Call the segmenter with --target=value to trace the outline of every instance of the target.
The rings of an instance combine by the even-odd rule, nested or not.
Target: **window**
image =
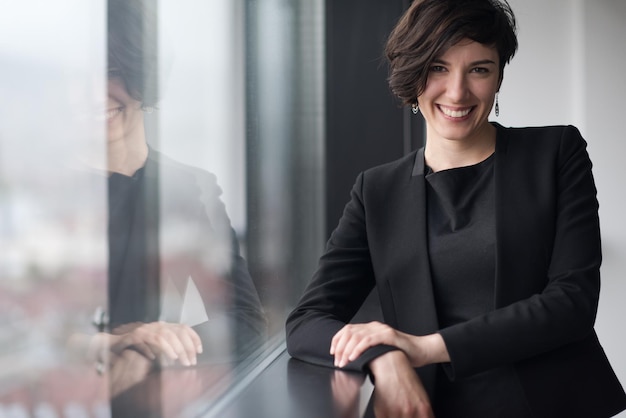
[[[142,1],[23,0],[4,7],[0,23],[0,203],[0,416],[111,416],[118,411],[140,411],[150,405],[164,415],[204,413],[282,344],[285,316],[312,273],[324,243],[323,155],[324,105],[323,2],[290,0]],[[185,367],[183,354],[170,358],[176,344],[195,346],[194,334],[203,344],[195,367]]]

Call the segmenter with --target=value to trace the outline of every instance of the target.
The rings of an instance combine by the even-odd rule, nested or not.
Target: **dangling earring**
[[[499,103],[498,98],[499,92],[496,92],[495,101],[495,114],[497,118],[499,115]]]
[[[419,107],[417,102],[411,105],[411,107],[413,114],[417,115],[419,111]]]

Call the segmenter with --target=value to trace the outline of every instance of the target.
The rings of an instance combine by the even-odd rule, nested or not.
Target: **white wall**
[[[586,29],[585,80],[586,92],[585,97],[586,131],[591,155],[595,164],[594,171],[599,192],[600,210],[605,260],[603,270],[603,288],[597,323],[597,330],[622,384],[626,386],[626,222],[626,186],[626,147],[624,131],[624,116],[621,109],[626,99],[626,81],[623,74],[626,63],[626,3],[622,0],[596,0],[585,2]]]
[[[509,0],[518,20],[520,50],[506,71],[500,95],[500,118],[492,118],[507,126],[519,126],[557,124],[572,124],[578,126],[589,145],[588,149],[593,163],[600,207],[604,260],[602,270],[602,290],[596,328],[606,352],[623,386],[626,386],[626,244],[626,138],[624,130],[626,95],[626,0]]]

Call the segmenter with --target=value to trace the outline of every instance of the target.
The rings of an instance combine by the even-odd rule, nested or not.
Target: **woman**
[[[498,115],[497,94],[503,79],[503,70],[517,49],[514,14],[504,0],[415,0],[395,28],[387,43],[391,89],[403,102],[423,114],[427,126],[425,147],[395,162],[365,171],[358,177],[341,220],[330,239],[315,276],[287,321],[287,345],[291,356],[317,364],[370,372],[375,383],[374,406],[377,416],[496,417],[610,417],[626,408],[626,396],[609,364],[593,330],[599,294],[600,243],[596,193],[585,143],[574,126],[510,129],[487,121],[493,104]],[[385,323],[347,324],[375,285],[378,290]]]
[[[103,361],[110,354],[111,368],[119,358],[137,358],[137,352],[152,365],[165,364],[195,366],[201,353],[204,360],[213,362],[240,361],[260,347],[265,338],[266,320],[257,292],[239,250],[238,241],[220,197],[221,189],[212,173],[176,162],[148,146],[143,114],[153,110],[157,102],[155,11],[141,0],[108,0],[108,96],[106,105],[108,198],[108,242],[109,246],[108,307],[106,314],[101,310],[95,322],[101,332],[92,341],[92,348]],[[193,319],[193,327],[182,323],[183,298],[192,283],[204,303],[204,310]]]

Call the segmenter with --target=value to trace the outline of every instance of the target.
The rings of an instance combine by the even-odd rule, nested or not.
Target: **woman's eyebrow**
[[[496,64],[493,60],[487,59],[483,59],[485,60],[480,60],[473,62],[470,64],[471,66],[480,65],[491,64],[496,65]]]
[[[493,60],[487,59],[483,59],[485,60],[480,60],[472,62],[468,65],[472,66],[490,64],[496,65],[496,64]],[[445,61],[446,60],[439,59],[435,59],[434,61],[433,59],[433,64],[437,64],[450,65],[450,63]]]

